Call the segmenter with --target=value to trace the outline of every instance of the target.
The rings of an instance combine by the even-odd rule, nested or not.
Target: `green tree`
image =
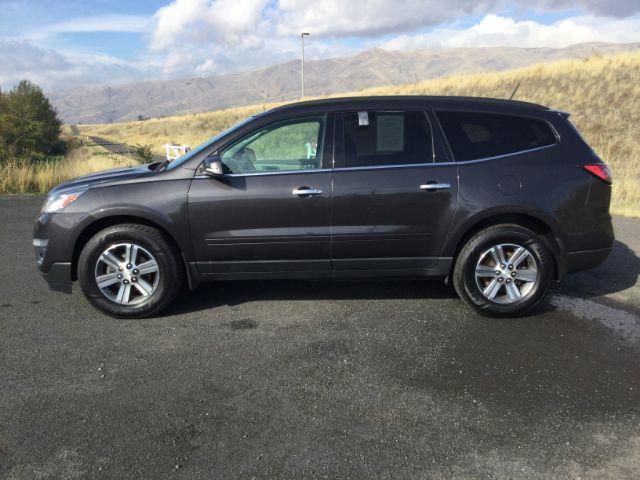
[[[24,79],[6,94],[0,92],[0,150],[9,155],[17,157],[31,157],[44,154],[61,153],[63,143],[60,140],[61,124],[54,109],[40,87]]]

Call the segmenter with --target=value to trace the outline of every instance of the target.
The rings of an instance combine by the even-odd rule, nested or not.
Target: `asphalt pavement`
[[[89,139],[97,145],[102,147],[109,152],[114,154],[123,155],[127,156],[136,155],[136,151],[134,147],[131,147],[123,144],[115,143],[112,141],[101,137],[93,136],[89,136]],[[163,161],[167,159],[165,156],[157,154],[152,154],[151,158],[153,162]]]
[[[640,477],[640,220],[615,218],[618,241],[610,259],[598,269],[570,276],[533,315],[526,318],[493,320],[476,316],[439,281],[296,282],[290,281],[211,283],[180,299],[162,318],[117,321],[93,310],[76,289],[72,295],[50,293],[36,269],[31,243],[32,224],[43,201],[42,197],[0,197],[0,479],[231,479],[235,478],[544,479],[636,479]]]

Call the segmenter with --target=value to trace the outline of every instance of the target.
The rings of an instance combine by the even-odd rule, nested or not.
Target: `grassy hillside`
[[[612,167],[615,177],[613,209],[615,213],[640,216],[640,108],[640,53],[629,53],[606,57],[595,57],[580,61],[562,61],[503,72],[454,76],[401,86],[378,88],[357,92],[358,95],[388,95],[405,94],[428,95],[464,95],[505,98],[509,96],[517,83],[522,82],[516,99],[532,101],[571,112],[573,120],[590,144]],[[165,143],[197,145],[221,130],[249,115],[275,105],[257,105],[200,114],[109,125],[82,126],[83,133],[100,136],[130,145],[149,144],[159,153]]]

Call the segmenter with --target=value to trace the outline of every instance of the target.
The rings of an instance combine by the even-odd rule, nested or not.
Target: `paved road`
[[[162,319],[114,320],[95,312],[77,292],[70,296],[49,293],[35,269],[31,245],[31,225],[43,198],[0,198],[0,479],[286,478],[637,479],[640,475],[640,287],[640,221],[615,219],[619,241],[610,262],[591,272],[572,276],[535,315],[525,319],[488,320],[474,315],[437,282],[245,282],[206,285],[177,304]]]
[[[104,138],[95,136],[89,136],[89,139],[98,145],[104,148],[108,151],[115,154],[124,155],[135,155],[135,149],[126,145],[120,144]],[[152,154],[152,158],[153,162],[162,161],[166,160],[165,156],[156,154]]]

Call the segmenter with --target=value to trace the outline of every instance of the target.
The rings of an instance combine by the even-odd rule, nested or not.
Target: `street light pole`
[[[186,95],[188,115],[190,115],[190,110],[189,91],[189,85],[191,85],[191,84],[190,80],[189,82],[186,82]]]
[[[306,32],[302,32],[301,35],[302,52],[301,61],[301,99],[303,99],[305,94],[304,93],[304,42],[305,36],[309,36],[310,34]]]

